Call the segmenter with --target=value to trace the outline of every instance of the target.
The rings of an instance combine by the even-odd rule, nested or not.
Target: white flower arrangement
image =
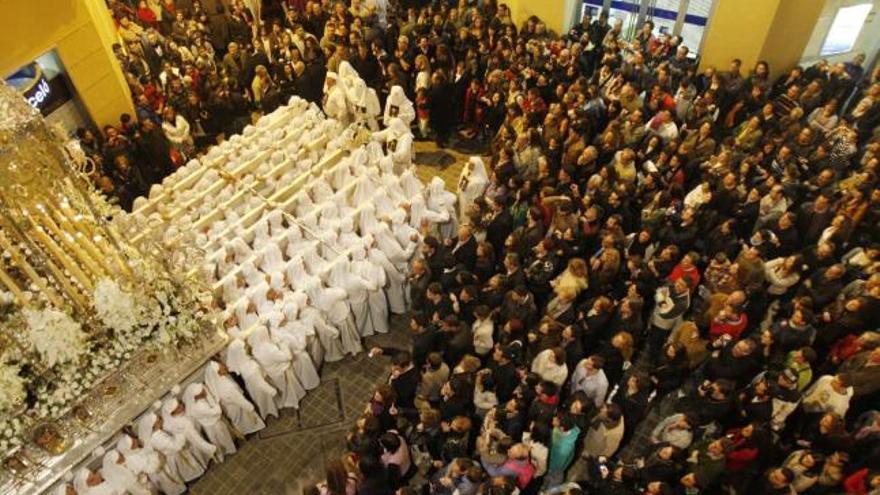
[[[42,310],[24,309],[24,315],[28,326],[27,339],[40,355],[47,368],[77,360],[86,350],[85,335],[80,324],[72,319],[69,315],[54,308],[49,308]]]
[[[25,379],[19,375],[20,367],[15,365],[10,365],[4,362],[0,362],[0,412],[13,410],[19,407],[23,402],[26,396],[25,387]]]
[[[10,417],[0,420],[0,453],[4,453],[22,445],[23,443],[23,435],[26,424],[20,417]]]
[[[106,326],[118,332],[128,332],[137,325],[140,319],[140,313],[132,296],[122,290],[115,281],[106,278],[99,281],[94,292],[94,304],[97,315]]]

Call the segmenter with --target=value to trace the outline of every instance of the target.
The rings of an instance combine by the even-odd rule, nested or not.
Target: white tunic
[[[233,427],[243,436],[265,428],[265,424],[255,410],[254,406],[244,395],[236,382],[228,376],[220,374],[220,364],[212,360],[205,368],[205,383],[212,396],[216,398]]]
[[[202,467],[206,469],[217,450],[216,446],[207,441],[201,434],[193,419],[187,415],[185,407],[178,399],[173,397],[165,400],[162,407],[163,429],[170,433],[182,435],[187,440],[187,448]]]
[[[246,390],[256,405],[263,419],[269,416],[278,416],[278,410],[274,398],[279,393],[264,378],[262,369],[258,363],[247,354],[244,342],[239,339],[233,339],[227,349],[226,364],[230,371],[237,373],[244,380]]]
[[[184,392],[183,399],[186,406],[186,413],[201,430],[210,442],[217,450],[215,454],[221,463],[226,455],[236,453],[236,447],[229,429],[224,419],[221,407],[203,384],[199,383],[191,383]],[[196,398],[200,395],[205,397]]]
[[[396,117],[400,119],[408,126],[415,120],[416,114],[413,104],[406,96],[402,87],[395,85],[390,90],[389,95],[386,101],[383,118],[383,124],[388,127],[392,118]]]
[[[306,394],[305,390],[299,382],[292,369],[292,357],[288,349],[279,346],[273,342],[269,336],[268,329],[264,326],[257,326],[248,338],[255,359],[262,367],[271,383],[281,392],[275,399],[279,407],[286,407],[299,408],[299,402]]]

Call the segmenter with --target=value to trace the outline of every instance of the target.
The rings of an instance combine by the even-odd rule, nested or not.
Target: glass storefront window
[[[841,7],[837,12],[820,51],[820,56],[825,56],[849,52],[853,48],[868,15],[874,6],[870,3]]]

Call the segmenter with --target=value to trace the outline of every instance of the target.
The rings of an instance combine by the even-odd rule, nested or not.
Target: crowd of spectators
[[[796,67],[775,79],[764,61],[747,73],[739,60],[700,72],[680,38],[656,33],[650,21],[629,38],[604,13],[559,36],[535,18],[514,26],[508,7],[496,2],[390,2],[379,0],[265,2],[257,17],[239,1],[108,0],[123,41],[116,49],[136,101],[137,113],[98,135],[82,131],[82,144],[102,165],[96,182],[125,205],[184,160],[295,95],[321,104],[324,75],[347,59],[382,99],[398,84],[415,103],[419,133],[444,145],[453,137],[486,141],[491,151],[485,190],[449,214],[462,222],[452,236],[441,236],[436,225],[425,225],[422,249],[410,276],[412,343],[405,349],[373,349],[392,358],[392,377],[377,390],[348,440],[348,454],[329,466],[326,479],[313,488],[323,495],[445,494],[582,493],[647,494],[744,493],[867,494],[880,492],[880,334],[876,331],[880,308],[880,192],[878,188],[880,69],[866,74],[863,55],[843,63]]]

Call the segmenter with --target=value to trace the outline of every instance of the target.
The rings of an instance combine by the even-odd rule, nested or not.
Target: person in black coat
[[[141,172],[145,181],[151,184],[159,183],[168,175],[174,171],[174,166],[170,158],[171,146],[163,131],[151,120],[144,120],[139,130],[135,135],[135,143],[137,152],[145,166]]]
[[[357,55],[351,61],[351,65],[357,72],[369,87],[374,89],[379,92],[383,84],[382,69],[377,58],[371,51],[368,45],[362,42],[357,46]]]
[[[473,353],[473,340],[471,328],[462,323],[454,314],[448,314],[443,320],[441,328],[442,328],[443,352],[445,362],[450,368],[454,368],[466,354]]]
[[[357,495],[391,495],[393,492],[391,485],[388,481],[384,467],[379,457],[373,455],[361,456],[358,462],[359,470],[363,478],[357,489]]]
[[[432,77],[432,84],[429,95],[430,105],[430,123],[436,134],[436,141],[439,148],[445,148],[447,144],[455,123],[456,116],[455,114],[456,110],[455,106],[450,104],[454,97],[454,90],[452,84],[448,82],[447,76],[442,71],[435,71]]]
[[[490,204],[491,212],[483,219],[486,226],[486,240],[493,246],[495,253],[495,259],[500,261],[503,257],[504,249],[506,240],[513,230],[513,219],[502,199],[486,201]]]
[[[743,385],[751,381],[760,368],[760,363],[757,358],[757,343],[750,339],[744,339],[727,345],[723,348],[714,352],[705,363],[704,372],[705,377],[711,380],[726,379]]]
[[[502,347],[496,347],[492,356],[493,360],[490,366],[496,387],[495,392],[500,404],[505,404],[514,397],[514,393],[519,383],[519,379],[514,361],[516,354],[512,346],[506,346]]]
[[[438,239],[433,236],[427,236],[424,240],[421,249],[422,258],[425,260],[430,271],[432,281],[440,281],[446,269],[452,268],[455,262],[453,257]]]
[[[646,415],[650,396],[652,389],[650,379],[645,375],[641,373],[633,373],[626,381],[626,383],[621,383],[619,388],[612,401],[621,407],[626,424],[633,425],[638,425]],[[625,435],[626,439],[630,437],[635,428],[628,428],[630,434]]]
[[[421,377],[419,370],[414,366],[411,353],[406,351],[402,351],[395,354],[392,359],[392,364],[391,377],[389,383],[397,396],[396,405],[398,409],[398,414],[414,418],[418,417],[418,411],[416,410],[414,402]]]
[[[322,63],[313,62],[308,64],[301,62],[296,62],[294,68],[297,78],[294,84],[294,93],[311,103],[320,103],[323,95],[323,87],[326,70]]]
[[[121,154],[116,156],[113,162],[115,166],[111,176],[120,205],[125,211],[131,211],[132,206],[134,199],[145,194],[147,190],[147,186],[138,168],[131,165],[127,155]]]
[[[423,311],[424,307],[425,297],[428,286],[432,283],[432,275],[427,263],[423,259],[418,259],[413,262],[410,273],[407,279],[409,288],[409,296],[411,303],[411,308],[414,313]]]
[[[428,321],[437,325],[449,315],[452,315],[453,311],[452,303],[448,295],[443,289],[440,283],[434,282],[429,285],[426,292],[426,296],[424,302],[423,312]]]
[[[450,241],[451,253],[456,265],[463,265],[467,271],[473,271],[476,260],[477,243],[475,238],[469,225],[461,225],[458,230],[458,236],[454,245]]]

